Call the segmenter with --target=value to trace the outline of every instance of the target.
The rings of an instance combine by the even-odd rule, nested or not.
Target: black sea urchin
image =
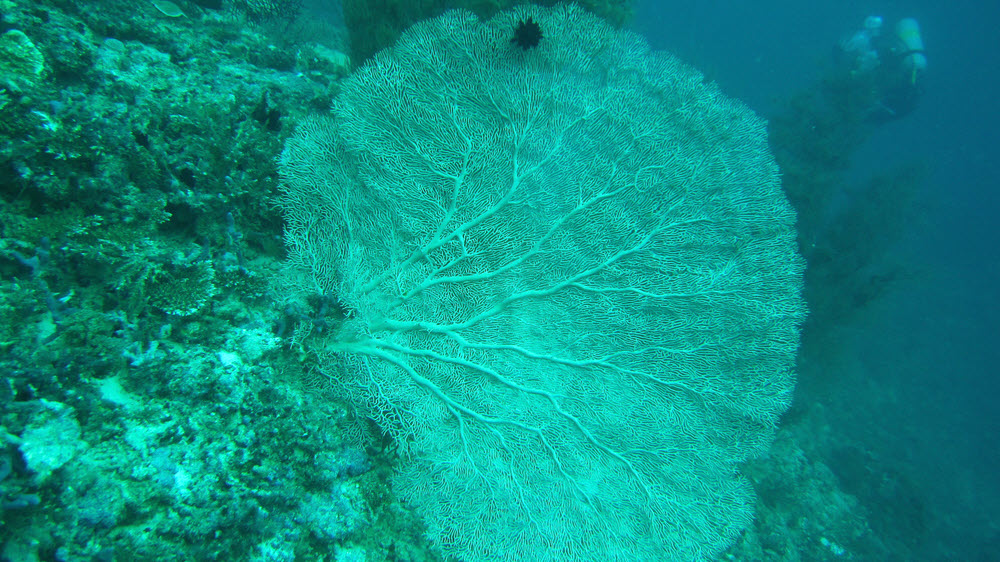
[[[538,23],[534,22],[532,18],[528,17],[527,19],[518,21],[514,32],[514,36],[510,41],[522,49],[526,50],[537,47],[543,36],[541,28]]]

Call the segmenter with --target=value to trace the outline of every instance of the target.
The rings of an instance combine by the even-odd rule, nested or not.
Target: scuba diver
[[[914,18],[904,18],[897,23],[891,32],[885,32],[882,17],[870,16],[865,19],[862,27],[850,37],[839,43],[836,53],[839,66],[848,73],[848,78],[866,84],[870,90],[872,100],[867,117],[870,121],[885,122],[904,116],[914,109],[922,92],[922,82],[927,66],[927,61],[918,23]]]

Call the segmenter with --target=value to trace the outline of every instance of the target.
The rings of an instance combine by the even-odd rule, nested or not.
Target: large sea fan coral
[[[768,447],[778,417],[790,403],[799,324],[805,312],[800,293],[802,262],[795,252],[794,215],[783,196],[762,121],[673,57],[651,51],[639,37],[613,28],[573,5],[548,9],[524,6],[482,23],[472,14],[454,11],[416,26],[346,81],[331,116],[307,122],[289,141],[281,162],[292,264],[310,281],[302,286],[336,298],[345,313],[337,329],[324,335],[325,370],[395,439],[406,457],[394,480],[398,492],[425,516],[430,534],[443,551],[466,560],[695,560],[709,557],[730,543],[752,518],[753,492],[737,472],[739,464]],[[545,40],[527,52],[510,45],[510,30],[529,17],[545,30]]]

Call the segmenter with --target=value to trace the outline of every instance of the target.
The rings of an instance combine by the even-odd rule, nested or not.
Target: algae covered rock
[[[46,70],[44,56],[27,35],[21,31],[12,29],[0,36],[0,76],[32,82],[44,75]]]

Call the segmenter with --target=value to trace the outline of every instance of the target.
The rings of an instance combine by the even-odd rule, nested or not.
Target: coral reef
[[[272,11],[257,16],[220,0],[177,0],[174,18],[147,0],[0,2],[0,291],[0,560],[432,560],[440,558],[424,538],[425,525],[388,485],[398,463],[394,444],[360,417],[340,387],[321,375],[321,362],[308,343],[326,335],[345,312],[327,298],[298,298],[274,282],[286,257],[277,202],[277,155],[304,116],[329,110],[351,68],[345,30]],[[779,432],[778,449],[749,472],[760,488],[756,524],[744,533],[729,553],[743,559],[815,559],[838,560],[819,540],[884,560],[864,522],[808,446],[821,431],[818,423],[799,433]],[[608,19],[622,21],[621,2],[609,4]],[[820,524],[799,525],[824,507]],[[291,4],[254,2],[261,9]]]

